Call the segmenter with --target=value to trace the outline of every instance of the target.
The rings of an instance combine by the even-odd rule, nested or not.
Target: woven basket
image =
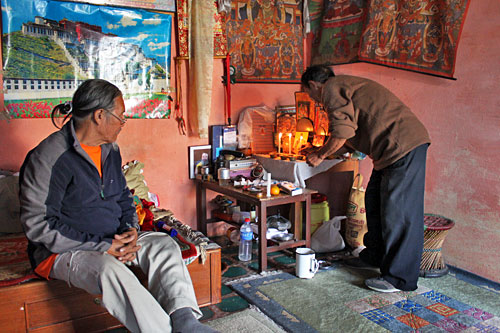
[[[424,214],[424,246],[420,268],[420,276],[426,278],[439,277],[448,274],[448,268],[446,265],[442,256],[442,246],[449,231],[454,225],[454,221],[443,216],[434,214]]]

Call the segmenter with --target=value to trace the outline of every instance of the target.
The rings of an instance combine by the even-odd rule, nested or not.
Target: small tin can
[[[220,168],[218,169],[218,173],[219,185],[222,186],[228,186],[230,183],[230,170],[226,168]]]

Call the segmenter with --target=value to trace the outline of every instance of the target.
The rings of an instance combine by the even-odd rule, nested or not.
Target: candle
[[[267,197],[271,197],[271,173],[267,173]]]
[[[291,155],[291,139],[292,133],[288,133],[289,141],[289,155]]]
[[[301,147],[302,147],[303,135],[302,133],[300,136],[299,144],[297,148],[297,154],[298,154]]]
[[[281,147],[282,134],[280,131],[278,138],[279,136],[278,143],[278,155],[280,155]]]

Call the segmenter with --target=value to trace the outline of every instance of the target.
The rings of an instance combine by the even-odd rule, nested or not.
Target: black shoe
[[[353,259],[348,259],[343,261],[344,265],[351,268],[369,270],[379,270],[379,267],[374,266],[369,264],[365,262],[359,258],[351,258]]]
[[[365,285],[369,288],[376,291],[386,293],[390,293],[394,292],[401,291],[401,290],[395,287],[390,283],[388,281],[381,277],[375,277],[377,278],[372,278],[365,280]]]

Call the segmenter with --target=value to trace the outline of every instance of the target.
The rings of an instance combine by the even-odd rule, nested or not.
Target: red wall
[[[429,149],[426,196],[426,212],[440,214],[455,220],[456,224],[447,237],[443,252],[448,263],[496,281],[500,281],[500,215],[500,180],[497,169],[500,164],[499,146],[500,104],[497,81],[500,77],[500,21],[492,14],[500,12],[500,2],[493,0],[471,1],[462,35],[456,61],[455,81],[363,63],[335,67],[336,73],[368,77],[382,83],[408,104],[428,128],[433,142]],[[151,190],[160,196],[161,207],[171,209],[179,219],[192,226],[196,226],[195,199],[195,189],[192,181],[188,179],[188,146],[208,143],[207,139],[179,135],[175,119],[165,120],[129,120],[118,140],[125,161],[137,159],[145,163],[144,174]],[[54,130],[49,120],[44,119],[0,121],[1,142],[0,147],[0,169],[19,169],[27,151]],[[299,85],[277,84],[237,84],[232,86],[233,123],[242,107],[263,104],[273,107],[278,104],[294,104],[294,91],[299,89]],[[216,60],[214,67],[213,97],[210,124],[222,124],[224,120],[224,91],[220,79],[223,67],[221,60]],[[368,161],[363,161],[362,167],[367,181],[372,164]],[[188,92],[184,66],[183,73],[183,92]],[[187,96],[183,103],[187,107]]]

